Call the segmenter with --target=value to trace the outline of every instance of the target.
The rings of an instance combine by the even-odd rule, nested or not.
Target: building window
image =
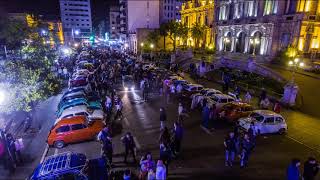
[[[165,11],[166,10],[166,6],[164,6]]]
[[[245,1],[245,6],[244,10],[246,18],[247,17],[253,17],[257,16],[257,3],[255,1],[251,0],[249,1]]]
[[[234,14],[233,19],[238,19],[242,17],[243,15],[244,10],[243,9],[244,5],[243,1],[240,1],[234,4]]]
[[[278,0],[267,0],[265,1],[264,10],[264,15],[276,14],[278,9]]]
[[[221,6],[219,12],[219,20],[227,20],[228,19],[229,11],[229,5],[225,4]]]
[[[311,7],[311,3],[310,1],[312,0],[298,0],[297,9],[298,12],[309,12]]]

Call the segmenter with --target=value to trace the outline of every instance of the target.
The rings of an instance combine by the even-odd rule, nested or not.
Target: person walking
[[[160,130],[164,129],[166,120],[167,120],[167,118],[165,110],[162,106],[160,109]]]
[[[134,139],[130,132],[128,132],[124,135],[126,136],[121,137],[121,141],[123,142],[125,149],[125,153],[124,162],[127,163],[127,158],[130,152],[131,154],[132,152],[133,159],[135,164],[136,162],[135,149],[136,147]]]
[[[173,154],[176,156],[180,153],[181,149],[181,144],[183,137],[183,132],[184,134],[183,128],[179,122],[175,122],[174,125],[173,133],[174,135],[174,141]]]
[[[184,109],[181,102],[180,102],[178,106],[178,121],[181,123],[183,120],[183,113]]]
[[[162,160],[158,160],[156,170],[156,179],[159,180],[166,180],[167,176],[167,171],[165,166]]]
[[[171,141],[170,140],[170,135],[169,131],[167,127],[163,127],[165,128],[161,131],[161,133],[159,137],[159,141],[160,145],[162,143],[168,145],[169,145]]]
[[[279,114],[281,111],[281,106],[279,102],[277,102],[274,104],[273,111]]]
[[[315,178],[320,168],[320,167],[315,158],[311,157],[309,157],[307,161],[304,164],[304,169],[303,176],[304,180],[315,180]]]
[[[242,142],[242,149],[241,154],[240,167],[243,168],[247,166],[248,164],[249,157],[251,152],[253,148],[252,142],[250,140],[248,134],[245,134],[243,139]]]
[[[117,103],[116,106],[116,111],[115,120],[118,118],[122,118],[123,117],[122,110],[123,106],[122,108],[122,102],[120,98],[119,98]]]
[[[225,166],[229,166],[232,167],[233,165],[234,160],[236,151],[236,140],[234,136],[234,132],[230,132],[228,136],[226,137],[224,141],[225,151]]]
[[[288,166],[286,174],[287,174],[287,180],[300,180],[300,169],[299,171],[300,164],[301,164],[299,159],[294,158],[293,160],[292,158],[292,160],[289,166]]]

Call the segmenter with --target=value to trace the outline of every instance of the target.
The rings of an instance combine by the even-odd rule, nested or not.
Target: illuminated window
[[[278,0],[267,0],[265,1],[264,10],[264,15],[276,14],[278,9]]]
[[[233,19],[238,19],[242,17],[243,16],[244,8],[243,9],[244,5],[243,1],[239,1],[235,3],[234,6],[234,14]]]
[[[309,12],[311,7],[311,0],[298,0],[297,9],[298,12]]]

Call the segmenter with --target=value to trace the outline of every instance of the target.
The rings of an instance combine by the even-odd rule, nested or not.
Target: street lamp
[[[143,47],[144,45],[143,41],[141,44],[140,42],[140,46]]]
[[[75,30],[75,35],[79,35],[80,34],[79,30]]]
[[[46,30],[41,30],[41,34],[44,35],[46,35],[47,31],[46,33]]]
[[[6,95],[4,91],[0,91],[0,105],[3,105],[4,104],[6,99]]]
[[[74,43],[74,47],[78,48],[77,47],[80,45],[78,43]]]
[[[304,62],[300,62],[300,59],[296,58],[292,61],[292,60],[288,62],[288,64],[291,68],[292,66],[292,83],[294,83],[295,73],[298,68],[304,67],[305,63],[304,65]]]
[[[154,44],[150,44],[150,48],[153,49],[154,48]]]
[[[71,50],[68,48],[63,48],[62,51],[65,55],[70,55],[71,54]]]

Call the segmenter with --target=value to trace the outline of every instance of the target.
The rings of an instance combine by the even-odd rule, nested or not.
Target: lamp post
[[[150,44],[150,48],[153,49],[154,48],[154,44]]]
[[[295,73],[298,68],[300,67],[300,68],[304,66],[304,62],[300,62],[300,59],[296,58],[292,61],[289,61],[288,64],[292,69],[292,79],[291,81],[293,85],[294,83]]]

